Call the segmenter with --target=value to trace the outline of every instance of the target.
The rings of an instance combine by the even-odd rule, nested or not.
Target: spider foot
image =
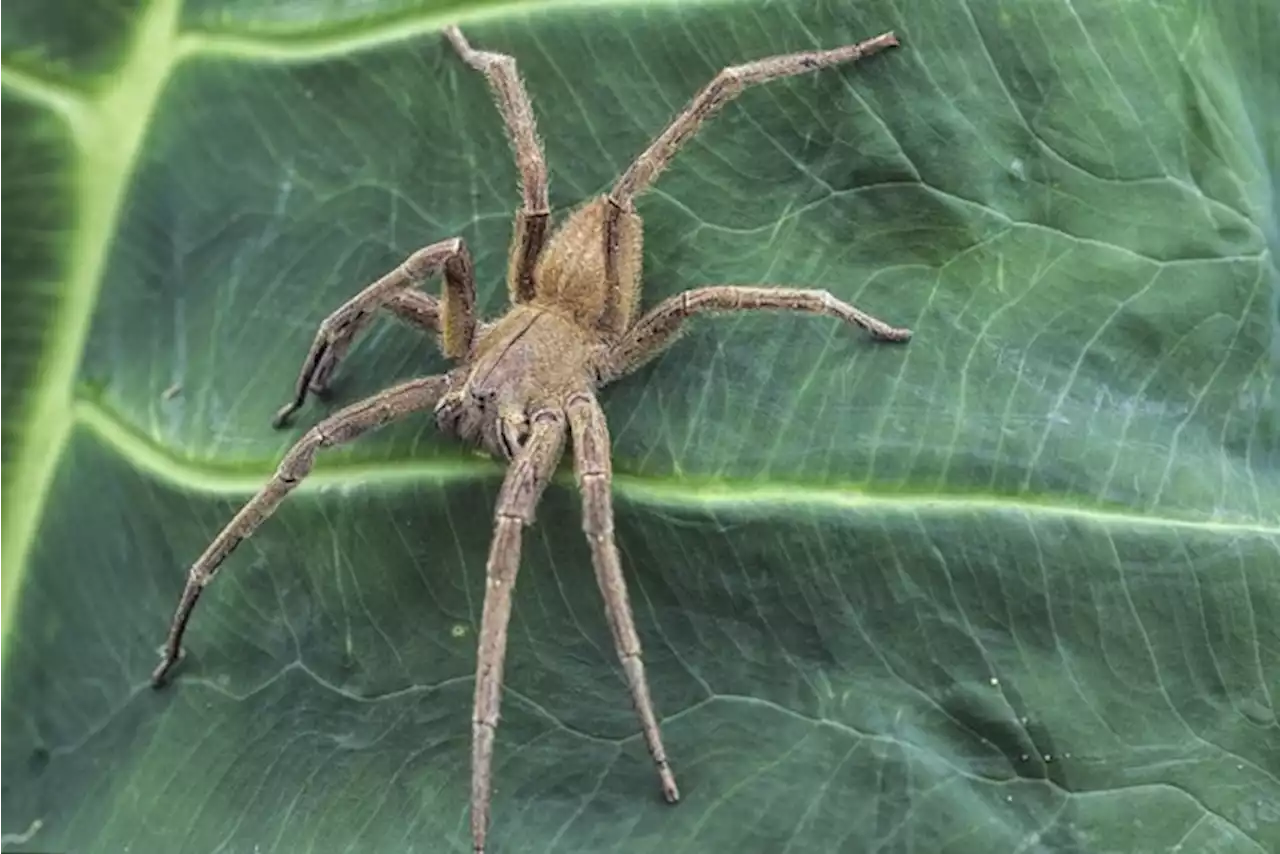
[[[171,651],[166,643],[158,649],[162,659],[159,665],[154,670],[150,679],[153,690],[163,688],[167,683],[169,675],[173,668],[185,658],[186,654],[184,649],[180,648],[175,652]]]
[[[283,429],[291,423],[294,415],[305,405],[306,395],[304,394],[298,399],[293,400],[281,407],[272,418],[271,424],[274,429]],[[330,400],[332,396],[327,384],[320,385],[314,379],[307,389],[308,393],[323,401]]]
[[[885,326],[884,328],[872,329],[871,332],[872,337],[878,340],[891,343],[905,343],[910,341],[913,335],[912,330],[905,328],[893,327]]]
[[[663,762],[659,767],[659,771],[660,783],[664,800],[669,804],[675,804],[679,802],[680,796],[678,788],[672,771],[667,763]]]
[[[276,429],[281,429],[287,426],[291,420],[293,415],[301,408],[300,404],[290,402],[279,409],[272,419],[272,427]]]
[[[303,365],[298,381],[294,398],[277,412],[272,421],[273,427],[279,429],[287,425],[292,417],[306,402],[308,395],[313,395],[322,400],[329,400],[331,382],[340,363],[352,346],[355,336],[371,319],[372,313],[359,312],[349,319],[338,323],[328,319],[322,326]]]

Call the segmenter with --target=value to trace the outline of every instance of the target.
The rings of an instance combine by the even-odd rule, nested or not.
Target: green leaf
[[[665,357],[605,392],[615,447],[618,539],[682,804],[663,806],[609,640],[569,476],[552,486],[525,541],[499,735],[493,852],[1266,852],[1280,850],[1280,406],[1280,238],[1275,193],[1280,181],[1280,40],[1267,0],[1207,3],[1034,2],[447,6],[156,1],[68,24],[46,5],[19,2],[4,36],[4,850],[242,852],[467,851],[471,693],[484,561],[500,471],[415,419],[335,453],[231,561],[203,598],[176,683],[156,693],[146,683],[188,566],[301,432],[269,429],[320,319],[419,245],[460,234],[475,255],[484,312],[498,314],[517,175],[484,81],[447,50],[438,27],[457,14],[476,45],[516,55],[536,104],[558,213],[605,189],[693,92],[725,64],[897,31],[905,47],[860,64],[751,89],[707,125],[645,199],[647,304],[700,283],[764,283],[821,286],[917,334],[905,348],[876,345],[828,320],[779,314],[700,319]],[[352,352],[330,404],[309,404],[301,420],[444,364],[429,342],[388,321]]]

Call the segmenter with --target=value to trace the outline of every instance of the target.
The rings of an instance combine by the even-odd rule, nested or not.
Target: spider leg
[[[315,370],[308,384],[309,391],[319,396],[327,394],[331,381],[339,363],[346,355],[358,335],[368,327],[375,317],[377,309],[360,313],[345,324],[340,334],[332,336],[323,354],[315,365]],[[391,295],[379,308],[386,309],[394,316],[427,333],[438,335],[441,330],[439,301],[433,296],[410,288]],[[309,358],[303,364],[312,364]]]
[[[828,50],[808,51],[770,57],[723,69],[688,104],[617,181],[609,198],[622,210],[631,210],[635,197],[646,191],[682,145],[694,135],[703,122],[748,86],[856,60],[899,44],[896,36],[890,32],[859,43]]]
[[[636,369],[655,356],[674,341],[686,319],[696,314],[708,312],[771,310],[788,310],[834,317],[867,330],[876,339],[889,342],[905,342],[911,338],[911,330],[892,326],[835,297],[825,290],[752,286],[712,286],[689,290],[666,299],[637,321],[608,353],[600,370],[602,382],[610,382]]]
[[[534,296],[534,269],[548,234],[550,220],[545,159],[537,135],[536,122],[529,98],[518,72],[515,59],[509,55],[473,49],[456,25],[444,29],[446,37],[466,63],[486,76],[503,119],[509,140],[513,148],[522,186],[522,206],[516,213],[512,243],[510,249],[508,281],[511,303],[529,302]]]
[[[530,435],[508,469],[495,509],[495,527],[486,568],[486,585],[479,640],[474,704],[471,805],[471,823],[475,853],[483,854],[489,821],[491,791],[491,770],[501,697],[508,628],[512,607],[512,598],[519,566],[523,528],[532,523],[536,506],[561,457],[565,438],[564,414],[554,410],[541,410],[533,416]]]
[[[657,769],[662,793],[666,801],[673,804],[679,800],[678,788],[665,751],[646,676],[641,647],[614,537],[614,520],[611,499],[611,447],[606,418],[597,400],[587,392],[570,396],[566,408],[573,439],[575,471],[583,502],[584,528],[591,550],[597,581],[605,602],[606,612],[618,657],[623,667],[635,709],[640,719],[648,749]]]
[[[323,394],[341,358],[345,355],[359,332],[366,327],[378,310],[384,308],[422,328],[441,333],[442,351],[451,359],[461,358],[469,352],[475,328],[475,288],[472,261],[462,238],[453,238],[432,244],[416,251],[397,267],[365,288],[322,321],[296,381],[294,397],[278,411],[273,420],[273,426],[284,427],[305,402],[308,391]],[[422,292],[410,290],[443,267],[444,276],[443,304]]]
[[[217,536],[192,567],[163,648],[162,660],[153,673],[152,684],[159,688],[181,657],[181,642],[192,613],[203,590],[208,585],[227,556],[266,520],[311,471],[317,452],[321,449],[346,443],[369,431],[383,426],[410,413],[432,408],[446,389],[446,376],[436,375],[403,383],[341,410],[312,427],[286,454],[270,481],[246,504]]]

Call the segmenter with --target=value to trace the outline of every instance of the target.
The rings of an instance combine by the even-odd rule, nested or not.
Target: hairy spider
[[[512,56],[473,49],[455,26],[444,33],[464,62],[487,76],[518,164],[523,198],[515,217],[508,272],[510,311],[493,323],[477,322],[472,264],[464,242],[456,237],[423,247],[323,320],[299,374],[293,399],[276,414],[274,425],[283,427],[311,393],[323,393],[358,333],[383,309],[425,331],[438,334],[442,353],[459,364],[447,373],[408,381],[338,411],[311,428],[287,453],[271,480],[246,504],[193,565],[151,682],[159,688],[181,656],[181,640],[198,598],[232,550],[254,532],[311,470],[318,450],[347,442],[411,413],[431,410],[440,429],[510,461],[495,508],[495,528],[488,557],[474,696],[471,809],[474,852],[483,852],[489,822],[491,773],[508,629],[524,527],[533,522],[535,507],[560,460],[567,435],[572,435],[574,469],[583,504],[583,523],[613,639],[665,799],[674,804],[679,796],[650,696],[641,651],[614,538],[609,434],[595,391],[646,363],[674,340],[686,318],[704,312],[774,309],[826,315],[860,326],[880,341],[903,342],[911,336],[820,290],[721,285],[695,288],[665,300],[637,319],[641,285],[642,223],[633,205],[705,119],[749,85],[852,61],[899,44],[889,32],[855,45],[776,56],[722,69],[619,178],[611,192],[582,204],[552,235],[544,160],[530,103]],[[439,300],[413,288],[437,272],[443,272],[443,295]]]

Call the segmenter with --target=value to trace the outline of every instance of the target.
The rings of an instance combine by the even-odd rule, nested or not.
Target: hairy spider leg
[[[450,238],[419,249],[393,270],[366,287],[322,321],[296,381],[294,397],[276,413],[272,424],[278,428],[285,426],[305,402],[308,392],[320,394],[325,391],[339,362],[349,349],[358,333],[368,324],[377,310],[388,307],[397,316],[440,334],[442,352],[450,359],[461,359],[469,353],[475,332],[475,287],[472,260],[462,238]],[[408,289],[421,284],[442,267],[444,275],[443,304],[424,293]]]
[[[346,356],[357,338],[371,323],[377,315],[376,309],[359,314],[344,326],[342,334],[333,337],[321,356],[314,364],[314,371],[308,384],[310,392],[319,397],[326,397],[339,364]],[[442,331],[440,302],[435,296],[411,288],[391,294],[379,308],[387,310],[391,315],[423,332],[436,336]],[[278,428],[286,425],[289,416],[278,424]],[[303,365],[312,364],[308,358]]]
[[[853,45],[848,45],[827,50],[807,51],[769,57],[722,69],[686,106],[654,140],[618,180],[609,196],[613,203],[623,210],[631,210],[636,197],[646,191],[684,143],[694,136],[702,123],[749,86],[857,60],[899,44],[894,33],[889,32]]]
[[[614,535],[614,516],[611,495],[612,476],[610,439],[605,415],[594,395],[584,392],[570,396],[566,406],[573,442],[575,473],[583,505],[583,528],[590,546],[593,564],[619,661],[622,665],[635,710],[640,718],[647,747],[657,769],[663,798],[670,803],[679,801],[679,791],[665,750],[646,675],[641,644],[636,628]]]
[[[528,439],[508,468],[495,508],[494,533],[486,566],[486,585],[478,646],[473,721],[471,808],[471,825],[475,853],[483,854],[489,822],[494,745],[499,716],[508,630],[512,608],[512,601],[520,560],[523,529],[533,522],[537,505],[562,455],[566,434],[564,414],[558,410],[544,409],[534,414]]]
[[[516,212],[508,268],[509,297],[512,304],[529,302],[535,294],[534,270],[548,234],[550,218],[545,160],[537,134],[535,115],[514,58],[505,54],[473,49],[456,25],[444,29],[447,38],[466,63],[486,76],[503,119],[509,141],[513,149],[521,181],[522,207]]]
[[[912,335],[911,329],[892,326],[835,297],[826,290],[730,285],[720,285],[692,289],[665,299],[635,323],[608,353],[599,371],[602,383],[611,382],[633,371],[655,357],[676,340],[685,321],[696,314],[722,312],[772,310],[794,311],[834,317],[864,329],[877,340],[899,343],[909,341]]]
[[[648,190],[684,144],[696,134],[702,123],[749,86],[857,60],[899,44],[895,34],[888,32],[859,43],[827,50],[807,51],[775,56],[724,68],[703,88],[650,144],[616,182],[608,197],[610,210],[605,214],[602,238],[606,270],[615,270],[620,249],[618,225],[625,215],[633,211],[635,198]],[[622,288],[608,287],[608,303],[602,316],[606,329],[609,321],[623,315],[626,309],[618,303],[627,297]]]
[[[290,449],[267,484],[247,503],[215,538],[192,567],[162,651],[162,660],[151,676],[153,686],[160,687],[182,656],[181,643],[189,620],[201,594],[228,555],[272,515],[288,494],[302,482],[311,470],[319,450],[347,443],[366,433],[414,412],[433,408],[446,389],[448,380],[443,374],[408,381],[343,409],[311,428]]]

